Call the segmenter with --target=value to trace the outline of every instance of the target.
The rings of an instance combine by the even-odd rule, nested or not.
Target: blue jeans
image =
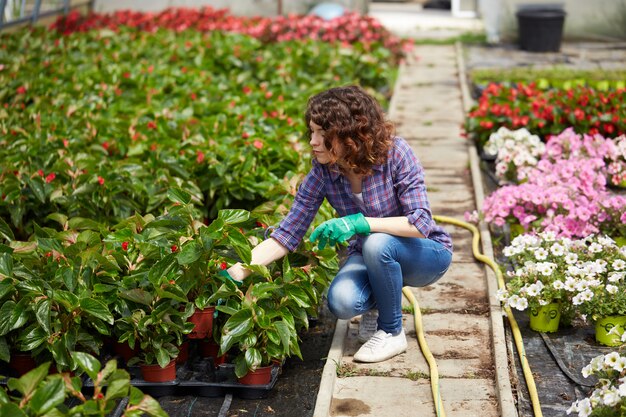
[[[341,319],[348,319],[374,308],[379,309],[378,328],[395,335],[402,331],[402,318],[401,303],[403,286],[422,287],[433,283],[443,276],[451,264],[452,254],[441,244],[431,239],[399,237],[383,233],[372,233],[364,239],[362,253],[349,256],[330,285],[328,292],[328,302],[330,311]]]

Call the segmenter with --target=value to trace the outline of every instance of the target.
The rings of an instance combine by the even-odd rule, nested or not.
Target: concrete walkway
[[[495,279],[482,264],[475,261],[471,249],[471,234],[464,229],[446,225],[454,240],[455,250],[452,267],[440,281],[431,286],[412,290],[421,307],[426,340],[438,364],[441,395],[446,416],[516,417],[509,379],[502,316],[499,303],[494,299]],[[401,68],[388,116],[396,123],[398,134],[408,140],[425,168],[427,185],[433,213],[463,219],[464,212],[477,209],[476,201],[482,201],[480,181],[472,181],[475,152],[460,135],[464,114],[462,87],[459,81],[460,62],[456,46],[418,46]],[[430,386],[429,369],[417,342],[412,314],[406,313],[404,326],[410,346],[407,352],[381,364],[357,364],[352,357],[360,345],[356,339],[358,321],[339,321],[322,380],[315,412],[316,417],[370,416],[374,417],[437,416]]]

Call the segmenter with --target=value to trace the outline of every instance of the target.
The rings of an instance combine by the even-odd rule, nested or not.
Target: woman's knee
[[[357,311],[357,298],[354,293],[356,289],[352,283],[348,281],[342,281],[330,286],[328,293],[328,306],[330,311],[339,319],[349,319],[359,314]]]
[[[383,260],[392,257],[393,245],[391,244],[394,237],[388,234],[382,233],[372,233],[364,239],[362,247],[362,253],[365,260]]]

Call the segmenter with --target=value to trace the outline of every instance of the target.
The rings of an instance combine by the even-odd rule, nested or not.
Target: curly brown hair
[[[392,123],[387,120],[379,103],[370,95],[359,86],[352,85],[329,89],[311,97],[308,102],[305,118],[309,139],[312,133],[310,126],[311,121],[321,127],[324,131],[324,143],[331,156],[331,163],[336,163],[341,170],[352,170],[359,175],[371,175],[373,165],[386,163],[388,152],[393,143],[394,127]]]

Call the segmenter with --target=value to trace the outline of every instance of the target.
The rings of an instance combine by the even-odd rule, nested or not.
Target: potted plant
[[[234,356],[235,373],[242,383],[247,383],[252,378],[253,384],[268,384],[271,377],[271,369],[275,364],[280,363],[287,357],[294,355],[301,358],[297,332],[308,327],[308,313],[316,313],[317,300],[310,266],[291,267],[288,257],[284,257],[280,271],[272,271],[264,266],[245,265],[254,272],[250,277],[250,285],[241,289],[229,281],[224,283],[213,297],[223,300],[223,304],[217,306],[218,311],[228,316],[222,328],[220,340],[220,352],[224,353],[232,350],[236,352]],[[257,373],[263,373],[261,379],[256,379]]]
[[[535,167],[545,150],[545,145],[537,135],[532,135],[527,129],[523,128],[512,131],[505,127],[501,127],[495,132],[490,135],[484,147],[484,153],[489,156],[493,155],[495,159],[495,175],[500,184],[509,183],[521,183],[528,179],[528,173],[531,167]]]
[[[504,289],[500,289],[497,294],[499,300],[512,308],[522,311],[529,310],[530,320],[530,326],[533,330],[553,332],[558,329],[559,321],[569,322],[573,316],[573,312],[570,301],[572,289],[568,284],[570,266],[575,265],[578,256],[571,250],[571,239],[557,238],[554,232],[543,232],[536,235],[523,234],[514,238],[510,245],[504,248],[503,253],[509,260],[512,266],[511,270],[507,271],[508,280]]]
[[[626,246],[621,247],[617,246],[614,240],[605,236],[592,236],[573,243],[578,257],[576,268],[571,271],[568,285],[575,288],[571,302],[578,312],[595,324],[596,339],[599,343],[610,346],[617,346],[622,344],[621,336],[626,330]]]

